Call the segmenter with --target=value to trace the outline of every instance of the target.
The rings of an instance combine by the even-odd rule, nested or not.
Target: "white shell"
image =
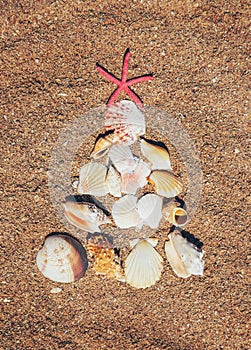
[[[79,228],[88,232],[101,232],[99,226],[103,224],[110,223],[111,221],[108,216],[106,216],[104,212],[93,204],[91,203],[78,202],[66,201],[63,205],[65,210],[64,212],[66,217],[70,223]]]
[[[136,141],[137,137],[145,134],[145,118],[143,114],[136,106],[132,101],[124,100],[107,107],[105,118],[105,126],[107,130],[114,130],[115,137],[114,142],[117,142],[119,144],[130,145]]]
[[[162,208],[163,200],[158,195],[152,194],[147,194],[145,195],[139,199],[138,204],[138,211],[140,216],[143,220],[144,224],[148,225],[149,226],[153,229],[158,227],[161,219],[162,217]]]
[[[181,227],[186,225],[188,221],[188,216],[186,210],[182,208],[175,202],[173,203],[174,202],[170,203],[164,208],[163,213],[165,218],[173,225]]]
[[[172,198],[178,195],[182,190],[182,186],[177,176],[170,172],[166,170],[153,170],[148,179],[149,182],[154,184],[157,194],[161,195],[168,198]]]
[[[147,178],[149,175],[151,170],[150,169],[148,165],[141,160],[138,160],[136,164],[137,164],[134,170],[130,172],[126,173],[122,173],[122,179],[121,190],[123,193],[132,194],[136,194],[137,189],[140,188],[144,187],[147,183]]]
[[[87,194],[97,196],[103,196],[107,194],[105,187],[105,181],[107,170],[107,169],[104,165],[93,162],[94,163],[89,163],[81,167],[79,175],[78,193],[81,194]]]
[[[72,237],[67,235],[60,234],[48,236],[45,240],[43,247],[39,250],[36,259],[36,263],[38,268],[45,277],[50,279],[50,280],[63,283],[67,283],[75,281],[81,278],[85,274],[88,264],[86,252],[82,245],[78,241]]]
[[[134,240],[135,245],[133,249],[127,257],[125,261],[125,274],[127,283],[136,288],[146,288],[151,286],[155,284],[160,278],[163,267],[162,264],[163,260],[159,253],[153,248],[157,241],[149,239],[143,239],[139,240]]]
[[[171,166],[169,154],[167,150],[165,148],[158,145],[153,144],[149,142],[144,139],[141,139],[141,151],[148,161],[152,164],[151,169],[160,169],[171,170]]]
[[[115,197],[120,197],[122,196],[121,191],[121,176],[113,166],[111,165],[108,170],[107,172],[106,181],[106,191]]]
[[[195,245],[190,242],[179,233],[173,232],[168,235],[169,240],[165,244],[165,250],[167,258],[173,270],[179,277],[186,278],[193,274],[194,275],[203,275],[204,263],[202,259],[204,254],[203,250],[199,250]]]
[[[136,226],[140,228],[141,227],[143,222],[138,213],[137,206],[137,197],[136,197],[132,195],[125,195],[120,199],[113,204],[112,211],[112,215],[116,225],[121,228],[127,228],[131,227]]]
[[[137,164],[137,162],[132,153],[130,148],[128,146],[114,145],[113,145],[110,150],[108,155],[111,160],[113,164],[120,173],[126,173],[131,172],[136,168]]]

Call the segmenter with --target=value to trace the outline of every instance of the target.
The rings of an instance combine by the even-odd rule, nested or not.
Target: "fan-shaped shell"
[[[121,197],[121,176],[117,170],[111,165],[108,170],[107,172],[106,181],[106,191],[115,197]]]
[[[158,194],[168,198],[172,198],[178,195],[182,190],[182,186],[177,176],[170,172],[165,170],[153,170],[148,179],[148,181],[154,185],[157,193]]]
[[[111,221],[107,215],[99,208],[95,204],[82,202],[78,202],[66,201],[63,205],[65,210],[64,212],[66,217],[70,223],[79,228],[88,232],[100,232],[99,226],[103,224],[110,223]]]
[[[147,194],[145,195],[139,199],[138,204],[138,211],[140,216],[143,220],[145,224],[149,226],[153,229],[158,227],[161,219],[162,217],[162,208],[163,200],[158,195],[152,194]]]
[[[160,169],[171,170],[171,166],[169,154],[167,150],[165,148],[158,145],[145,140],[146,139],[141,139],[141,152],[152,165],[151,168],[152,170],[156,169]]]
[[[128,146],[127,146],[116,145],[112,146],[109,152],[109,157],[113,164],[120,173],[126,173],[131,172],[136,168],[137,164],[137,162]]]
[[[63,283],[67,283],[75,281],[81,278],[85,274],[88,264],[86,252],[82,245],[77,240],[70,236],[63,234],[54,235],[48,236],[45,240],[43,247],[39,250],[37,255],[36,262],[38,268],[45,277],[50,279],[50,280]]]
[[[115,137],[115,141],[119,144],[130,145],[136,141],[137,137],[145,134],[145,118],[143,114],[136,106],[133,102],[127,100],[123,100],[119,102],[107,107],[105,118],[105,126],[107,130],[114,130]]]
[[[147,177],[148,177],[150,173],[150,169],[146,163],[145,163],[141,160],[140,160],[135,164],[137,164],[134,170],[130,172],[124,173],[122,173],[122,179],[121,190],[123,193],[132,194],[136,194],[137,189],[140,188],[144,187],[147,183]]]
[[[96,163],[89,163],[81,167],[79,175],[78,193],[81,194],[88,194],[96,196],[103,196],[107,194],[105,187],[105,181],[107,170],[107,169],[104,165]]]
[[[173,203],[169,203],[163,212],[166,219],[173,225],[182,227],[182,226],[186,225],[186,224],[188,220],[188,216],[186,210],[182,208],[176,203],[175,202]]]
[[[162,263],[163,259],[159,254],[154,248],[155,242],[150,239],[142,239],[134,242],[136,243],[133,249],[128,256],[125,261],[125,274],[127,283],[136,288],[146,288],[151,286],[155,284],[160,278],[162,269],[163,269]]]
[[[100,158],[107,154],[109,150],[113,143],[114,138],[114,134],[108,134],[106,135],[100,135],[97,139],[93,150],[90,156],[95,159],[99,159]]]
[[[125,195],[120,199],[113,204],[112,211],[112,215],[116,225],[121,228],[127,228],[135,226],[139,227],[141,226],[143,222],[138,213],[137,206],[137,197],[136,197],[132,195]]]
[[[179,277],[186,278],[193,274],[194,275],[203,275],[204,261],[202,260],[204,252],[196,247],[195,245],[190,242],[179,233],[173,232],[167,236],[170,240],[165,243],[165,250],[167,258],[173,270]]]

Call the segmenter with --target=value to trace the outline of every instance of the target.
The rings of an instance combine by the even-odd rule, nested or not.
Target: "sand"
[[[248,27],[250,15],[247,1],[176,1],[167,2],[135,1],[20,1],[2,1],[0,5],[1,51],[0,59],[1,123],[1,297],[0,350],[91,349],[164,349],[181,350],[198,349],[249,349],[248,328],[249,324],[247,255],[250,226],[247,215],[251,197],[248,188],[248,132],[250,66]],[[133,86],[146,105],[167,112],[180,123],[196,147],[203,173],[201,198],[195,214],[185,229],[203,242],[205,269],[203,277],[194,276],[183,280],[176,276],[165,259],[163,243],[169,232],[169,227],[162,234],[158,250],[165,260],[161,279],[152,287],[140,291],[121,282],[96,275],[90,265],[83,279],[71,284],[60,284],[46,279],[38,270],[35,263],[37,253],[47,235],[52,232],[71,232],[71,226],[66,227],[55,213],[48,184],[51,155],[58,138],[70,122],[94,108],[104,106],[115,86],[103,78],[96,70],[96,61],[120,77],[123,53],[129,46],[131,50],[129,77],[153,72],[155,80]],[[62,288],[58,294],[51,293],[52,288]],[[168,138],[164,131],[159,130],[160,135]]]

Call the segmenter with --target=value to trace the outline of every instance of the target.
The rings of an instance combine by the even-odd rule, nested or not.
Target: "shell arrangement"
[[[156,249],[158,242],[156,237],[144,237],[142,233],[142,227],[147,226],[156,231],[162,219],[179,228],[170,233],[165,244],[165,251],[167,260],[176,275],[183,278],[187,278],[191,275],[203,275],[204,262],[202,258],[204,253],[200,246],[184,235],[180,227],[186,225],[188,218],[185,208],[181,207],[175,199],[182,191],[182,184],[180,178],[173,173],[168,150],[164,144],[145,138],[146,126],[144,114],[134,103],[128,100],[123,100],[106,107],[104,126],[107,132],[98,135],[91,154],[92,161],[82,166],[79,172],[79,178],[77,186],[78,195],[88,195],[94,198],[93,202],[87,201],[66,200],[63,204],[65,215],[69,223],[88,233],[86,249],[90,258],[93,262],[92,266],[96,273],[125,282],[136,288],[146,288],[152,286],[160,279],[163,266],[163,259]],[[63,282],[73,282],[82,277],[86,271],[88,262],[84,247],[72,237],[60,235],[46,237],[44,245],[37,255],[37,266],[44,276],[54,281]],[[140,236],[130,241],[130,251],[127,257],[122,262],[118,250],[102,231],[102,226],[114,225],[121,231],[132,227]],[[110,195],[114,199],[110,216],[104,208],[97,205],[95,198]],[[131,148],[134,143],[139,143],[141,157],[136,156]]]

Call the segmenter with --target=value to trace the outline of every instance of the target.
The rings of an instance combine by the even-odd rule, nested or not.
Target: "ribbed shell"
[[[168,235],[169,240],[165,244],[165,250],[167,258],[173,270],[179,277],[186,278],[193,274],[194,275],[203,275],[204,263],[202,259],[204,254],[203,250],[199,250],[195,245],[187,241],[187,239],[183,237],[180,233],[173,232]]]
[[[136,288],[146,288],[151,286],[155,284],[160,278],[162,269],[163,269],[162,263],[163,259],[159,254],[153,247],[156,243],[150,239],[142,239],[135,242],[136,244],[133,249],[128,256],[125,261],[125,274],[127,283]]]
[[[106,181],[106,191],[115,197],[120,197],[122,196],[121,191],[121,176],[115,168],[111,165],[108,170],[107,172]]]
[[[39,250],[37,255],[36,262],[38,268],[45,277],[50,279],[50,280],[63,283],[67,283],[75,281],[81,278],[85,274],[88,264],[86,252],[82,245],[75,239],[67,235],[59,234],[61,235],[54,235],[48,236],[45,240],[43,247]]]
[[[168,151],[164,148],[158,145],[153,144],[149,142],[144,139],[141,139],[141,152],[152,165],[151,168],[152,170],[156,169],[160,169],[171,170],[171,166],[170,159]]]
[[[95,196],[103,196],[107,194],[105,187],[105,181],[107,170],[107,169],[104,165],[93,162],[94,163],[89,163],[81,167],[79,175],[78,193],[81,194],[87,194]]]
[[[141,226],[143,222],[138,213],[137,206],[137,197],[136,197],[132,195],[125,195],[120,199],[113,204],[112,211],[112,215],[116,225],[121,228],[127,228],[136,226],[139,227]]]
[[[170,172],[165,170],[153,170],[148,179],[149,182],[154,184],[157,194],[161,195],[168,198],[172,198],[178,195],[182,190],[182,186],[177,176]]]
[[[161,219],[162,217],[162,208],[163,200],[158,195],[152,194],[147,194],[145,195],[139,199],[138,204],[138,211],[140,216],[143,220],[145,224],[149,226],[153,229],[158,227]]]
[[[109,157],[116,169],[121,173],[127,173],[132,171],[136,168],[137,164],[137,162],[128,146],[127,146],[116,145],[112,146],[109,152]]]

